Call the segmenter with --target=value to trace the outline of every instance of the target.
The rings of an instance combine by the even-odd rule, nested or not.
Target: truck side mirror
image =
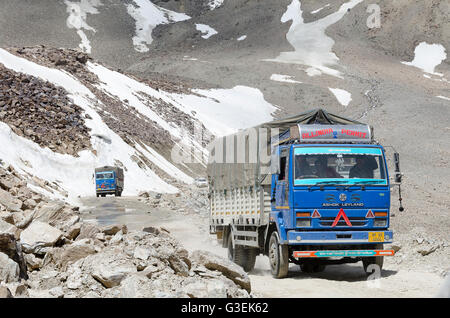
[[[394,157],[395,171],[395,182],[397,183],[401,183],[402,181],[402,175],[400,171],[399,154],[400,153],[394,153]]]

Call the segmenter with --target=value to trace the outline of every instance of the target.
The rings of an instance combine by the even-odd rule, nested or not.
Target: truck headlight
[[[374,222],[374,226],[377,227],[386,227],[387,223],[387,220],[385,219],[375,219]]]
[[[297,227],[310,227],[311,225],[311,220],[309,219],[297,219],[296,224],[297,222]]]

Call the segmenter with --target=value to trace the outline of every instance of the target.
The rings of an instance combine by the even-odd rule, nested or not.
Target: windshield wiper
[[[323,181],[319,182],[315,183],[317,184],[311,185],[308,188],[310,191],[313,186],[317,186],[320,185],[320,190],[321,190],[325,189],[322,187],[325,185],[337,185],[345,183],[347,183],[347,181]]]
[[[361,181],[354,184],[354,185],[367,184],[375,184],[384,182],[381,180],[367,180],[365,181]]]
[[[349,182],[347,181],[320,181],[322,182],[318,182],[314,185],[332,184],[340,184]]]

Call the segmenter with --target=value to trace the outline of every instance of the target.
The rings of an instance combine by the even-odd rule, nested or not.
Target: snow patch
[[[293,78],[293,76],[277,74],[272,74],[270,78],[271,80],[275,81],[291,83],[296,83],[301,84],[302,82],[291,79]]]
[[[326,5],[316,10],[310,12],[311,14],[315,14],[319,12],[325,8],[331,5],[329,4]]]
[[[219,7],[223,4],[224,0],[210,0],[208,3],[208,5],[211,11],[212,10],[213,10]]]
[[[282,17],[280,22],[285,23],[292,20],[291,26],[286,36],[287,40],[294,48],[295,52],[281,52],[277,58],[268,60],[274,62],[298,64],[309,66],[308,73],[309,76],[319,75],[323,73],[341,78],[340,72],[330,67],[337,64],[340,59],[331,51],[335,41],[324,33],[326,28],[340,20],[348,10],[354,7],[364,0],[352,0],[342,5],[339,10],[321,19],[305,24],[302,15],[301,4],[299,0],[293,0]]]
[[[416,67],[421,69],[425,72],[434,75],[443,76],[443,74],[434,72],[435,68],[444,61],[447,57],[446,51],[443,45],[439,44],[429,44],[425,42],[421,42],[415,49],[414,53],[415,53],[414,59],[410,62],[400,62],[403,64]]]
[[[186,113],[191,115],[194,110],[194,117],[201,121],[210,132],[217,136],[223,136],[237,132],[238,130],[251,127],[273,120],[272,113],[278,109],[263,99],[264,97],[260,90],[245,86],[237,86],[231,89],[216,89],[206,90],[194,89],[193,92],[202,96],[192,95],[174,94],[170,95],[179,103],[173,104]]]
[[[72,29],[76,29],[81,41],[79,46],[82,51],[86,53],[91,53],[91,49],[90,42],[83,30],[89,31],[96,32],[96,30],[87,24],[86,20],[88,14],[97,14],[100,12],[95,8],[103,4],[98,0],[82,0],[79,2],[74,2],[66,0],[64,2],[67,7],[66,11],[70,14],[66,21],[68,28]]]
[[[448,97],[444,97],[446,96],[438,95],[440,96],[435,96],[438,98],[450,101],[450,98]]]
[[[126,9],[136,22],[136,34],[133,38],[134,49],[140,53],[149,51],[147,44],[149,45],[153,42],[152,33],[153,30],[157,25],[173,23],[190,19],[190,16],[185,14],[172,11],[157,6],[148,0],[133,0],[134,4],[128,4]]]
[[[202,38],[207,39],[212,36],[218,33],[216,30],[209,26],[204,24],[195,24],[197,30],[203,33]]]
[[[340,104],[346,107],[347,106],[348,106],[352,99],[351,97],[351,93],[342,89],[334,88],[329,88],[329,89],[335,96]]]
[[[238,39],[237,37],[237,41],[242,41],[246,39],[247,37],[247,35],[244,35],[240,36]]]

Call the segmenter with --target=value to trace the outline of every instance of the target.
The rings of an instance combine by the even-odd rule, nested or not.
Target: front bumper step
[[[334,257],[362,257],[385,256],[395,256],[395,250],[322,250],[320,251],[293,251],[293,258],[313,258]]]

